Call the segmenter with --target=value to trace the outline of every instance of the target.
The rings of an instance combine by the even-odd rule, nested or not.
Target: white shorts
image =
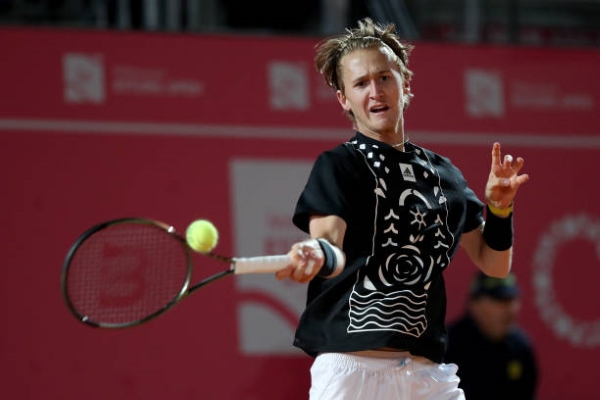
[[[311,368],[311,377],[310,400],[465,400],[464,393],[458,386],[460,380],[456,374],[458,367],[454,364],[437,364],[425,358],[412,356],[407,352],[364,351],[352,353],[324,353],[317,356]]]

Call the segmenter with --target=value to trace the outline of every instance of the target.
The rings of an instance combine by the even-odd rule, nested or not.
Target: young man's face
[[[398,134],[402,134],[403,130],[404,87],[402,76],[393,54],[389,48],[383,46],[356,50],[342,57],[341,62],[342,79],[344,91],[338,90],[337,97],[344,110],[354,114],[356,129],[367,136],[381,140],[387,138],[392,142],[398,139]]]
[[[517,298],[513,298],[501,300],[492,298],[488,296],[483,296],[471,300],[469,306],[470,312],[480,329],[487,337],[493,341],[497,341],[501,340],[508,334],[515,324],[520,308],[520,300]]]

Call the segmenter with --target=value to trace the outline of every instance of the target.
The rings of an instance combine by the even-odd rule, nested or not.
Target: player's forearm
[[[490,226],[486,227],[482,224],[479,228],[464,234],[461,239],[461,245],[464,249],[473,263],[481,270],[488,275],[496,277],[503,277],[507,275],[511,268],[513,248],[512,247],[512,239],[509,246],[506,242],[503,247],[499,247],[493,243],[491,247],[484,236],[484,229],[490,229]]]
[[[481,240],[479,246],[479,268],[488,275],[501,278],[506,276],[510,272],[512,256],[512,249],[514,236],[513,227],[513,209],[512,204],[504,209],[498,209],[488,204],[486,207],[486,220],[481,231]]]
[[[512,255],[513,251],[512,247],[506,250],[498,251],[491,248],[486,244],[484,244],[478,264],[478,267],[487,275],[500,278],[503,278],[507,276],[511,269],[512,263]]]
[[[309,228],[311,237],[316,239],[321,238],[325,239],[330,243],[341,249],[343,248],[343,243],[346,227],[345,221],[339,217],[334,215],[330,215],[326,216],[311,216]]]

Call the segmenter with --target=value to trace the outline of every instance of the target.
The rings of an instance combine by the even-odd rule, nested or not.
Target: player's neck
[[[405,144],[409,142],[409,138],[406,136],[404,136],[403,140],[400,142],[394,144],[390,144],[390,146],[398,150],[403,151],[404,151],[405,145]]]
[[[372,139],[385,143],[390,146],[400,151],[404,151],[404,145],[409,142],[409,138],[405,135],[403,131],[401,130],[397,132],[391,132],[385,133],[372,131],[368,129],[360,130],[362,129],[356,129],[365,136],[369,137]]]

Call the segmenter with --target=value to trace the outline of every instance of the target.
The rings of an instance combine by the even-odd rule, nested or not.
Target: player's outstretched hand
[[[528,181],[530,177],[526,174],[518,174],[524,164],[524,159],[520,157],[514,159],[509,153],[502,158],[501,153],[501,144],[497,142],[493,144],[491,169],[485,191],[486,201],[492,206],[501,209],[508,208],[513,201],[517,191],[520,185]]]

